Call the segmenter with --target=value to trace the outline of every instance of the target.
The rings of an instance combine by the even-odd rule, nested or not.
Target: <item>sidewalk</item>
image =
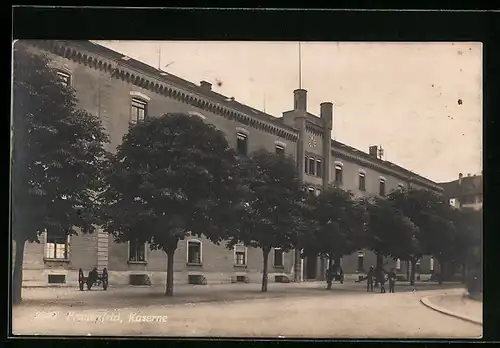
[[[450,316],[458,318],[478,325],[482,325],[482,309],[483,305],[482,301],[473,300],[468,297],[465,290],[460,294],[447,294],[436,296],[423,297],[421,301],[424,305],[434,310]]]
[[[174,285],[174,297],[168,297],[164,296],[165,286],[116,287],[110,286],[106,292],[99,288],[88,291],[79,291],[78,287],[68,288],[23,288],[23,300],[20,306],[58,306],[123,308],[128,307],[183,304],[187,305],[205,302],[230,302],[269,298],[304,297],[318,297],[351,294],[357,296],[368,295],[366,291],[366,285],[358,283],[334,283],[331,290],[326,290],[325,282],[306,282],[304,283],[268,283],[268,292],[262,294],[260,284],[220,284],[203,286],[182,284]],[[445,290],[458,287],[455,283],[441,286],[434,284],[418,284],[413,287],[401,285],[396,288],[396,292],[410,292],[414,290],[418,292],[430,290]],[[375,292],[368,294],[379,295]]]

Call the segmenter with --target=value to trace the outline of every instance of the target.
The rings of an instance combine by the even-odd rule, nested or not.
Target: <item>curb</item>
[[[434,296],[427,296],[421,298],[420,301],[422,304],[431,309],[446,315],[460,319],[467,322],[482,326],[483,325],[482,321],[479,321],[450,310],[446,309],[445,309],[434,304],[428,299],[431,297],[436,297]]]

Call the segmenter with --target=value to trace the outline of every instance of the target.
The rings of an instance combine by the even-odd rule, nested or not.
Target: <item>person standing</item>
[[[395,292],[395,288],[396,274],[394,268],[391,268],[391,269],[388,275],[389,287],[389,291],[390,293],[394,293]]]
[[[330,266],[326,271],[326,277],[327,285],[327,289],[331,289],[332,285],[333,278],[334,276],[333,271],[333,267],[331,264]]]
[[[367,292],[373,292],[374,279],[375,275],[374,267],[372,266],[370,266],[370,268],[367,274]]]
[[[377,273],[378,282],[380,286],[380,292],[382,293],[386,293],[385,286],[385,280],[386,282],[385,276],[385,272],[382,267],[381,267]]]

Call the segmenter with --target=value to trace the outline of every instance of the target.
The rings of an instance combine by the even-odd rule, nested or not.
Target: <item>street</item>
[[[425,296],[462,294],[464,289],[452,289],[401,291],[394,294],[366,293],[362,286],[350,284],[335,284],[331,291],[324,290],[324,284],[313,283],[309,284],[272,284],[267,294],[258,293],[258,285],[224,285],[202,288],[178,286],[178,291],[172,299],[161,296],[161,288],[143,288],[111,289],[107,292],[101,291],[79,292],[72,289],[25,289],[26,301],[13,309],[13,334],[119,336],[255,337],[314,338],[479,338],[482,334],[482,327],[439,313],[421,304],[420,299]]]

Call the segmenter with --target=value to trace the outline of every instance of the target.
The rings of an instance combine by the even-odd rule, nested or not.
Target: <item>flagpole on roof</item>
[[[298,56],[299,62],[298,66],[299,72],[299,89],[303,88],[302,87],[302,79],[301,58],[301,43],[299,40],[298,45]]]

